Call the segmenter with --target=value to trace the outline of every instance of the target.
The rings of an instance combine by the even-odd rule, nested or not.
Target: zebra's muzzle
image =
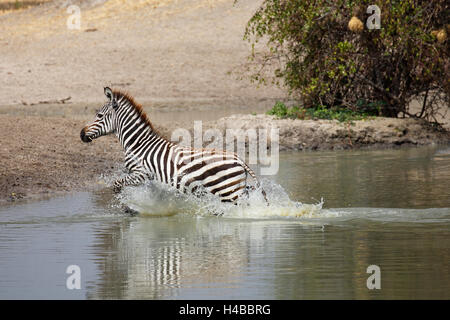
[[[85,128],[83,128],[80,133],[80,137],[83,142],[88,143],[92,141],[92,138],[90,136],[86,135],[85,130]]]

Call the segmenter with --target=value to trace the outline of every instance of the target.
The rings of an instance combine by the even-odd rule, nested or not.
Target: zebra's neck
[[[127,97],[122,96],[117,98],[119,106],[116,111],[117,117],[116,134],[126,154],[137,154],[143,143],[153,143],[162,139],[166,140],[161,136],[156,132],[143,111],[141,106],[136,105],[134,101],[130,101]]]

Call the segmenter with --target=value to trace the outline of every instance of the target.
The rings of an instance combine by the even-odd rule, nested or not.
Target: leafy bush
[[[446,37],[450,27],[448,19],[450,3],[446,0],[380,0],[376,2],[381,11],[381,29],[368,29],[364,23],[372,15],[366,13],[369,5],[374,4],[373,0],[266,0],[250,20],[246,29],[245,38],[252,43],[252,52],[249,65],[253,80],[264,83],[270,80],[285,85],[293,97],[301,100],[305,108],[323,108],[343,107],[354,112],[371,113],[377,111],[379,115],[392,117],[403,116],[414,116],[436,122],[440,106],[449,106],[450,84],[449,75],[449,42]],[[418,99],[422,105],[422,110],[412,113],[409,106],[412,99]],[[267,44],[261,47],[259,41],[263,41]]]
[[[274,115],[280,118],[288,117],[287,116],[288,112],[288,108],[284,103],[280,102],[276,102],[273,108],[266,113],[269,115]]]
[[[366,112],[357,111],[353,111],[345,108],[336,108],[338,107],[327,108],[324,106],[320,106],[313,108],[305,108],[297,106],[287,107],[283,102],[277,102],[272,109],[267,112],[268,115],[273,115],[277,117],[282,119],[286,118],[307,120],[308,119],[318,119],[337,120],[341,122],[345,122],[349,121],[366,119],[374,115]]]

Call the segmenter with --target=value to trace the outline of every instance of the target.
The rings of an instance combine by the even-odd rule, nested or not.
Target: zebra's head
[[[105,87],[104,92],[109,101],[99,110],[97,111],[95,119],[93,123],[85,127],[81,130],[80,137],[82,141],[87,143],[101,136],[110,134],[115,132],[116,128],[116,123],[115,119],[116,115],[115,111],[118,106],[116,99],[114,96],[113,92],[109,87]]]

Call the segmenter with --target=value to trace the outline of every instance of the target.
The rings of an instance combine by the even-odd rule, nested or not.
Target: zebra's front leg
[[[133,172],[123,178],[119,179],[115,181],[113,186],[113,190],[115,193],[119,193],[122,189],[123,187],[133,185],[138,185],[142,184],[145,180],[147,175],[143,172],[139,171],[133,171]]]

